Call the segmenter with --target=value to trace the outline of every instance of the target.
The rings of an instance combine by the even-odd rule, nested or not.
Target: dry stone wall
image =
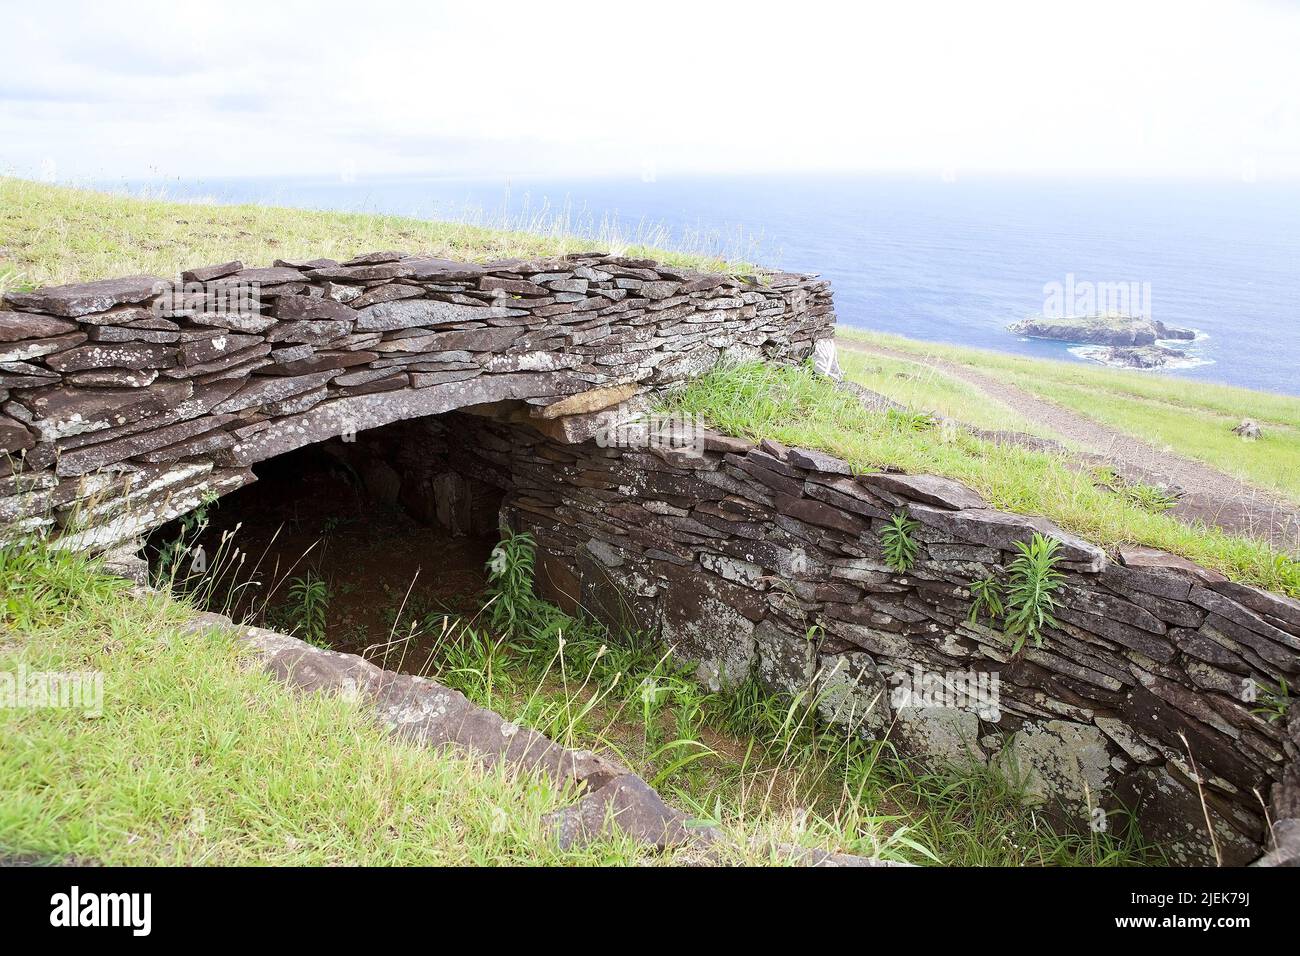
[[[1225,579],[1176,556],[1138,547],[1112,555],[1042,520],[997,511],[970,489],[949,479],[888,473],[855,475],[847,464],[826,454],[708,434],[700,454],[556,443],[526,426],[486,423],[412,423],[421,433],[397,443],[406,449],[405,475],[418,463],[417,447],[452,446],[449,458],[473,476],[506,489],[505,515],[539,541],[539,579],[545,595],[571,608],[581,606],[614,626],[657,633],[713,687],[733,686],[753,676],[774,692],[818,694],[822,716],[871,737],[889,736],[902,751],[933,763],[996,763],[1081,829],[1106,825],[1120,806],[1135,810],[1145,833],[1179,863],[1213,863],[1217,851],[1227,863],[1246,863],[1272,847],[1265,805],[1278,832],[1297,832],[1300,798],[1296,758],[1300,719],[1272,723],[1259,711],[1263,690],[1300,676],[1300,602]],[[1065,579],[1056,627],[1018,653],[997,626],[971,622],[971,581],[1003,572],[1016,545],[1038,531],[1060,541]],[[904,510],[918,523],[919,560],[905,575],[884,564],[880,536],[885,521]]]
[[[503,400],[523,401],[541,421],[604,407],[700,374],[722,358],[803,359],[813,352],[815,340],[831,337],[834,317],[828,283],[806,276],[772,272],[749,278],[705,274],[596,252],[552,259],[474,264],[375,252],[341,263],[324,259],[249,269],[236,262],[193,269],[174,282],[143,275],[8,295],[0,309],[0,539],[33,532],[57,534],[71,548],[108,548],[253,480],[251,464],[313,442],[405,419]]]

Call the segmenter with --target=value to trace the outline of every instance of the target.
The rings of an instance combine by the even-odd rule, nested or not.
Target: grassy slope
[[[194,266],[239,259],[250,265],[268,265],[276,258],[292,259],[328,257],[342,260],[367,251],[394,249],[468,261],[552,255],[598,248],[597,241],[560,234],[544,235],[499,231],[461,223],[427,221],[388,215],[311,211],[255,205],[220,206],[132,198],[0,177],[0,291],[142,273],[170,277]],[[634,246],[605,250],[705,270],[744,271],[751,267],[710,257]]]
[[[1052,431],[1023,417],[1002,403],[987,396],[977,388],[921,363],[843,350],[839,360],[848,379],[917,411],[933,413],[958,420],[982,429],[1018,431],[1047,438],[1057,438]]]
[[[988,373],[1112,427],[1206,464],[1300,503],[1300,398],[1160,375],[1103,368],[1079,363],[1032,359],[1002,353],[912,340],[892,335],[841,329],[839,334],[922,356],[933,356]],[[1257,419],[1265,429],[1262,439],[1245,443],[1229,430],[1245,418]],[[945,389],[937,386],[930,394],[917,396],[916,401],[923,406],[945,400]]]
[[[290,694],[247,660],[230,637],[216,634],[201,638],[181,633],[185,607],[165,598],[133,600],[122,582],[98,575],[80,558],[34,552],[0,552],[0,671],[104,671],[104,715],[91,719],[74,710],[0,708],[0,857],[7,852],[121,864],[625,864],[645,861],[633,847],[613,841],[581,851],[560,852],[546,839],[540,818],[567,799],[543,779],[520,776],[396,741],[371,724],[363,708],[337,697]]]
[[[1180,554],[1246,582],[1300,597],[1300,565],[1255,540],[1234,537],[1215,528],[1194,528],[1097,488],[1091,475],[1067,468],[1058,456],[987,443],[967,434],[915,428],[865,409],[854,397],[804,369],[747,365],[719,370],[692,383],[675,401],[681,411],[700,414],[723,430],[736,435],[773,438],[792,445],[826,449],[866,472],[892,464],[910,472],[949,475],[979,490],[992,504],[1010,511],[1048,516],[1066,529],[1107,547],[1125,543],[1145,544]]]

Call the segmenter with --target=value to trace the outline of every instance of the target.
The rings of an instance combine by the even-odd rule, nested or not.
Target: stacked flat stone
[[[311,442],[403,419],[504,400],[525,400],[541,415],[558,403],[585,412],[694,377],[725,359],[805,359],[817,340],[834,334],[830,284],[808,276],[772,272],[748,278],[708,274],[595,252],[550,259],[470,264],[380,251],[341,263],[324,259],[248,269],[236,261],[187,271],[179,284],[144,275],[8,295],[0,317],[0,539],[35,532],[59,534],[64,546],[107,549],[254,479],[248,466]],[[241,292],[252,291],[250,307],[231,308]]]
[[[1075,805],[1074,823],[1092,824],[1087,811],[1107,792],[1137,813],[1145,831],[1179,862],[1214,862],[1206,815],[1227,863],[1244,863],[1269,849],[1263,803],[1272,793],[1274,822],[1300,815],[1300,715],[1287,725],[1266,720],[1248,689],[1296,686],[1300,671],[1300,601],[1238,583],[1176,556],[1144,548],[1124,548],[1113,556],[1041,519],[1000,512],[963,484],[944,478],[895,474],[855,475],[846,463],[826,454],[709,434],[699,455],[556,443],[524,424],[407,422],[418,434],[398,438],[390,453],[404,481],[416,481],[438,447],[464,472],[503,488],[509,521],[539,541],[538,580],[549,597],[574,608],[580,605],[613,626],[657,633],[714,686],[734,686],[752,675],[776,692],[820,694],[827,720],[858,723],[868,737],[889,734],[903,752],[940,761],[1016,761],[1036,793]],[[1015,655],[1012,640],[986,621],[971,623],[971,582],[998,572],[1036,531],[1058,540],[1065,577],[1056,627]],[[893,707],[890,689],[918,667],[929,673],[992,671],[1000,677],[1000,713],[995,721],[967,709]],[[904,509],[917,522],[918,560],[904,575],[884,563],[879,535],[887,519]]]

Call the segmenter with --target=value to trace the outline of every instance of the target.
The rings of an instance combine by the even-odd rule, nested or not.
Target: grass
[[[995,506],[1009,511],[1046,516],[1067,530],[1110,549],[1121,544],[1141,544],[1180,554],[1242,582],[1300,597],[1300,563],[1256,540],[1231,535],[1217,528],[1188,525],[1128,497],[1113,494],[1098,486],[1092,474],[1072,468],[1059,456],[982,441],[964,432],[921,428],[868,410],[854,397],[803,367],[793,368],[755,363],[719,369],[693,382],[673,399],[673,410],[700,415],[724,432],[744,437],[771,438],[791,445],[826,450],[843,458],[863,473],[891,465],[909,472],[946,475],[967,483]]]
[[[840,330],[840,336],[914,354],[919,358],[934,357],[984,372],[1130,435],[1189,458],[1199,460],[1241,480],[1275,492],[1295,503],[1300,503],[1300,398],[1181,378],[1097,367],[1075,362],[1042,360],[971,348],[916,341],[888,334]],[[935,379],[916,378],[921,392],[910,400],[923,408],[949,402],[954,379],[937,371]],[[1230,430],[1247,417],[1260,422],[1264,435],[1256,441],[1243,441]],[[864,356],[872,364],[875,356]]]
[[[1016,431],[1047,438],[1056,438],[1051,430],[1030,421],[975,387],[924,364],[881,355],[871,355],[845,350],[840,353],[840,362],[846,378],[916,411],[951,418],[982,429]]]
[[[606,224],[593,227],[564,218],[533,218],[503,230],[468,223],[431,221],[388,215],[301,210],[258,205],[213,205],[127,197],[0,176],[0,292],[142,273],[171,278],[194,266],[239,259],[250,265],[269,265],[275,259],[348,258],[364,252],[392,249],[468,261],[549,256],[595,249],[707,271],[750,272],[753,266],[712,254],[703,239],[694,242],[705,251],[676,251],[656,248],[622,236]],[[664,238],[652,230],[651,240]]]
[[[544,779],[483,767],[464,757],[430,751],[392,739],[371,723],[363,709],[339,697],[291,694],[252,664],[230,635],[183,633],[188,607],[164,596],[132,597],[124,582],[101,575],[85,558],[36,546],[0,552],[0,671],[103,671],[104,713],[93,719],[76,710],[0,708],[0,853],[113,864],[455,865],[518,864],[602,865],[650,863],[638,849],[617,840],[570,852],[559,851],[543,832],[542,815],[572,799]]]

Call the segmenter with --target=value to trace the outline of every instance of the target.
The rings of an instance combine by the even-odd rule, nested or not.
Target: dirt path
[[[1173,512],[1189,522],[1198,519],[1234,532],[1268,540],[1275,545],[1293,551],[1300,548],[1300,511],[1271,493],[1197,461],[1174,454],[976,370],[943,359],[839,338],[836,343],[844,349],[922,364],[971,385],[1030,420],[1052,429],[1061,439],[1072,442],[1115,463],[1117,472],[1141,475],[1145,481],[1155,479],[1180,487],[1185,495]]]

